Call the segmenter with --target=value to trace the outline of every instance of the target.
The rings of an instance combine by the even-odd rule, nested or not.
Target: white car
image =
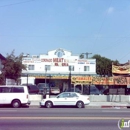
[[[15,85],[0,85],[0,105],[5,105],[9,104],[12,105],[13,108],[18,108],[22,105],[27,105],[29,106],[31,102],[29,98],[29,95],[27,86]]]
[[[75,106],[79,108],[83,108],[85,104],[86,105],[87,105],[91,102],[90,101],[88,96],[85,96],[75,92],[64,92],[60,94],[53,98],[48,98],[44,99],[41,101],[40,102],[40,107],[46,106],[44,107],[49,108],[50,108],[54,106]]]

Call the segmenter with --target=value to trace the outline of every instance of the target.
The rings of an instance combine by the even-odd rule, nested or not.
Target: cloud
[[[107,9],[107,13],[110,14],[114,12],[114,7],[110,7]]]

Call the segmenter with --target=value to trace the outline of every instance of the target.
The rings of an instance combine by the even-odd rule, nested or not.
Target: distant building
[[[29,55],[29,54],[25,56],[24,57],[22,61],[23,64],[27,66],[27,70],[24,70],[22,71],[21,84],[29,83],[33,84],[37,84],[43,82],[43,83],[48,82],[55,82],[54,84],[60,84],[64,83],[66,85],[70,76],[89,76],[96,75],[96,59],[81,59],[80,60],[79,55],[71,55],[73,54],[69,51],[59,48],[48,52],[47,54],[35,55]]]

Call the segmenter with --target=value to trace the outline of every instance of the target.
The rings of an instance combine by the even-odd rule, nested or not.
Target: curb
[[[101,106],[101,108],[114,108],[119,109],[128,108],[128,106]]]
[[[129,106],[85,106],[86,109],[96,109],[107,108],[120,109],[125,109],[130,108]],[[40,106],[38,105],[31,105],[28,107],[33,108],[40,108]]]

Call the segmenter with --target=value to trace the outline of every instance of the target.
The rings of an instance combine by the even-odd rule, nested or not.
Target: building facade
[[[27,70],[24,70],[22,71],[21,84],[31,83],[32,84],[44,83],[46,80],[46,82],[50,82],[50,80],[54,82],[59,82],[68,84],[71,75],[72,76],[89,76],[96,75],[96,59],[80,59],[79,55],[71,55],[73,54],[69,51],[59,48],[48,52],[47,54],[35,55],[27,55],[23,57],[22,63],[27,66]]]

